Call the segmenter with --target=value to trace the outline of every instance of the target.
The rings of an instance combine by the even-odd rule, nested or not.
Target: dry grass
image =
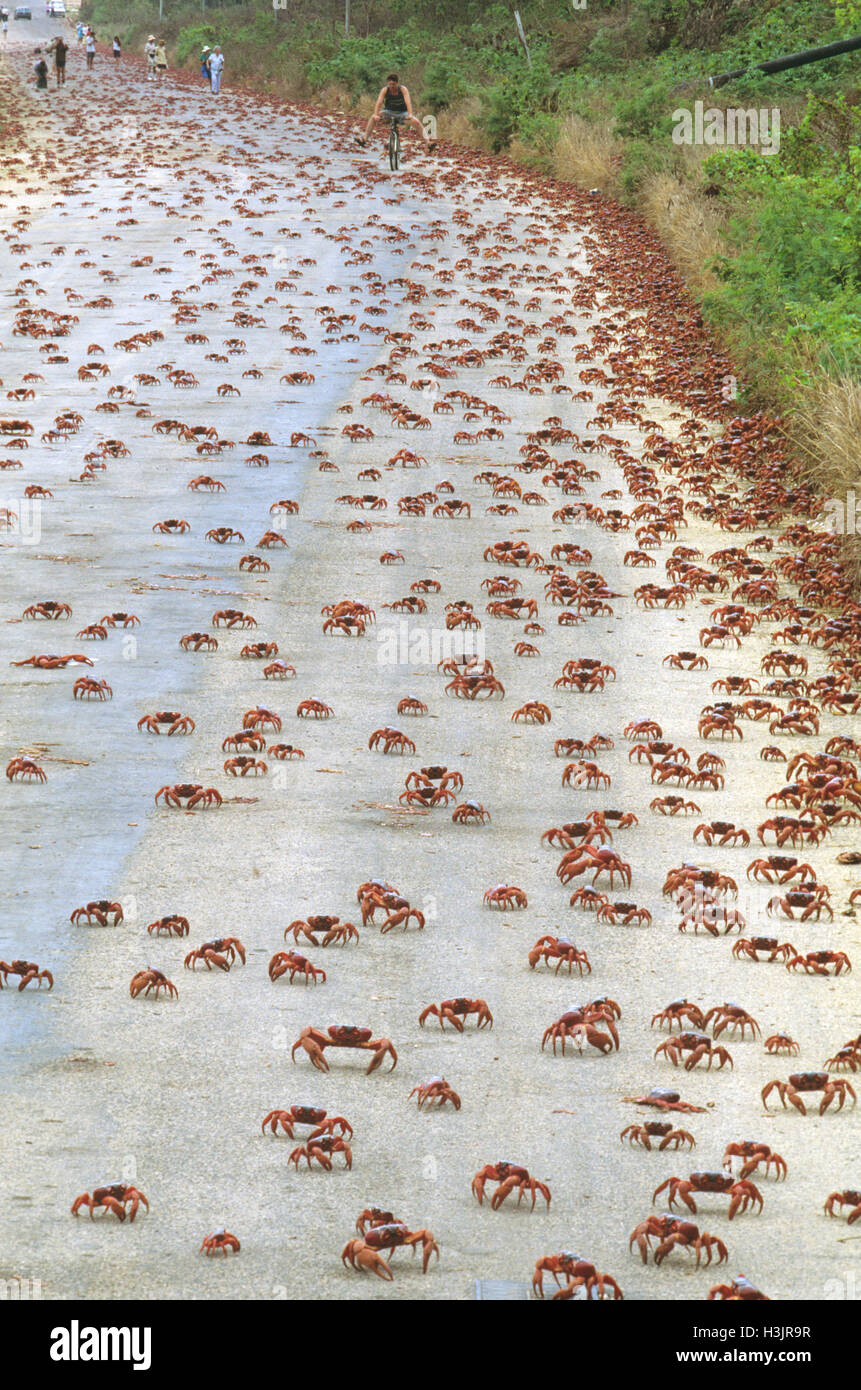
[[[699,295],[711,288],[715,283],[714,274],[706,267],[724,249],[721,233],[726,214],[714,201],[705,197],[695,179],[662,172],[647,176],[640,190],[637,208],[657,232],[688,285]]]
[[[438,117],[438,132],[441,139],[471,148],[487,150],[489,146],[482,133],[475,123],[481,107],[478,97],[471,97],[459,101],[440,113]]]
[[[618,189],[613,160],[620,152],[620,148],[608,125],[595,125],[575,116],[569,116],[564,120],[552,157],[552,173],[560,179],[587,188],[598,188],[602,193],[612,196],[618,193]]]
[[[811,379],[809,386],[803,390],[787,418],[789,440],[802,460],[810,483],[825,497],[838,500],[845,505],[848,492],[854,491],[857,513],[861,516],[861,382],[855,378],[836,372],[832,375],[822,373]],[[844,536],[846,559],[857,583],[861,582],[861,534]]]
[[[372,98],[364,94],[357,99],[346,86],[333,83],[324,88],[313,93],[312,99],[315,104],[337,112],[352,114],[367,118],[371,113],[374,103]]]

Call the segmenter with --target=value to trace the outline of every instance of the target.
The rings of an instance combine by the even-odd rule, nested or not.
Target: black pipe
[[[735,78],[741,77],[752,71],[761,71],[767,73],[773,73],[802,66],[861,49],[861,34],[820,47],[812,48],[796,53],[723,73],[708,79],[710,88],[718,87]]]

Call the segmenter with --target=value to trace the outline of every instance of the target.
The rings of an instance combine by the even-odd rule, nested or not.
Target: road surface
[[[855,838],[851,823],[800,855],[830,887],[835,921],[788,922],[765,911],[777,888],[748,882],[766,796],[782,786],[784,767],[759,759],[764,745],[815,752],[854,721],[824,713],[819,738],[771,737],[767,722],[742,721],[744,740],[700,739],[697,720],[724,676],[757,678],[780,623],[762,621],[736,646],[701,648],[699,633],[728,594],[696,592],[678,609],[640,607],[633,590],[664,578],[675,543],[709,556],[766,534],[765,564],[789,552],[778,523],[735,535],[696,515],[692,485],[682,484],[686,527],[649,550],[655,568],[625,565],[639,520],[609,530],[607,511],[634,512],[631,466],[652,468],[665,506],[680,477],[661,467],[661,438],[692,458],[722,431],[717,409],[697,414],[654,384],[659,366],[690,368],[711,400],[720,399],[689,318],[668,341],[672,281],[650,303],[623,298],[625,256],[601,201],[477,155],[408,151],[403,172],[391,177],[379,149],[358,153],[343,117],[272,105],[229,88],[216,100],[192,77],[147,87],[140,66],[100,55],[92,75],[73,46],[64,91],[26,89],[31,43],[51,33],[39,15],[23,38],[13,24],[3,76],[12,111],[3,151],[3,388],[35,394],[3,405],[34,432],[3,437],[2,505],[14,514],[2,537],[3,757],[36,757],[46,783],[4,782],[0,954],[52,970],[54,989],[2,990],[2,1277],[39,1280],[45,1297],[471,1299],[477,1279],[528,1283],[537,1257],[573,1249],[638,1299],[702,1298],[719,1276],[679,1251],[657,1269],[627,1247],[665,1177],[720,1168],[729,1141],[763,1140],[787,1160],[788,1180],[753,1174],[765,1204],[728,1222],[725,1196],[698,1197],[698,1223],[729,1246],[719,1279],[743,1273],[774,1298],[822,1297],[854,1267],[843,1223],[821,1212],[828,1192],[857,1185],[857,1112],[763,1111],[759,1092],[769,1080],[817,1068],[858,1030],[854,975],[823,978],[732,958],[733,936],[678,931],[679,909],[661,892],[668,870],[690,861],[733,876],[745,932],[858,956],[856,917],[845,913],[855,871],[835,861]],[[610,807],[638,818],[612,836],[632,883],[597,888],[648,910],[651,924],[622,926],[575,907],[554,873],[562,851],[542,844],[542,832]],[[725,787],[684,793],[703,814],[667,818],[649,809],[658,789],[622,732],[634,720],[656,721],[672,744],[725,759]],[[722,1033],[733,1067],[673,1069],[651,1016],[681,996],[704,1008],[734,1000],[757,1018],[761,1035]],[[609,591],[606,610],[561,627],[542,572],[485,562],[486,546],[523,541],[550,566],[552,546],[578,544]],[[390,1284],[343,1267],[339,1254],[369,1204],[434,1233],[441,1254],[428,1271],[401,1251]],[[354,1130],[352,1171],[291,1166],[291,1140],[260,1133],[266,1112],[304,1102],[347,1117]],[[504,699],[465,701],[445,695],[446,607],[462,600],[481,618],[474,640],[504,686]],[[266,966],[293,920],[328,913],[359,924],[359,944],[300,949],[328,973],[324,984],[269,983]],[[398,1067],[365,1076],[363,1058],[335,1052],[328,1075],[289,1053],[303,1026],[364,1023],[396,1046]],[[267,775],[229,778],[222,743],[258,704],[275,711],[303,760],[264,760]],[[697,1148],[659,1154],[619,1142],[624,1127],[656,1116],[624,1100],[670,1086],[703,1111],[676,1117]],[[619,1004],[619,1051],[540,1049],[543,1031],[568,1008],[606,995]],[[437,763],[458,771],[490,823],[458,826],[449,809],[401,805],[406,774]],[[550,1186],[552,1202],[479,1206],[469,1188],[476,1171],[507,1159]],[[361,926],[355,889],[370,878],[388,881],[425,915],[424,930]],[[151,1204],[133,1223],[70,1217],[72,1198],[112,1180],[137,1184]],[[612,739],[594,758],[611,787],[562,786],[555,739]],[[530,434],[556,427],[573,435],[541,446],[585,475],[567,496],[546,472],[519,472]],[[459,995],[488,1001],[493,1029],[418,1027],[426,1005]],[[572,938],[588,955],[591,974],[528,967],[528,950],[544,935]],[[516,578],[542,632],[487,614],[484,580]],[[243,941],[248,961],[228,972],[182,969],[188,949],[227,935]],[[363,636],[323,635],[321,608],[350,598],[376,610]],[[154,804],[155,793],[179,782],[217,788],[225,804],[191,813]],[[586,658],[614,668],[603,690],[588,694],[554,686],[566,661]],[[462,1109],[418,1110],[412,1088],[439,1074],[461,1095]],[[165,971],[179,998],[130,1000],[128,982],[144,966]],[[694,826],[712,819],[748,829],[751,847],[693,843]],[[194,440],[152,430],[162,419],[203,427],[235,445],[201,455]],[[123,904],[121,926],[71,925],[72,910],[99,898]],[[136,726],[154,710],[191,715],[191,736],[152,736]],[[203,1236],[224,1226],[242,1240],[239,1257],[210,1261],[197,1253]],[[296,678],[272,681],[242,647],[272,642]],[[371,731],[389,725],[415,741],[415,755],[369,751]],[[9,664],[40,653],[85,654],[94,664],[49,671]],[[482,893],[500,883],[524,889],[525,910],[489,910]],[[420,614],[391,610],[423,578],[439,582]],[[46,599],[71,605],[68,620],[23,620],[24,608]],[[73,635],[117,612],[140,620],[93,641]],[[766,1055],[762,1039],[783,1030],[799,1042],[799,1058]],[[112,699],[73,700],[79,676],[109,682]],[[171,912],[190,919],[186,940],[146,931]],[[635,419],[605,418],[616,372]],[[549,707],[550,723],[511,722],[513,712],[532,699]],[[709,669],[672,670],[663,659],[677,650],[705,655]],[[605,524],[552,515],[584,501],[604,511]],[[253,631],[212,626],[224,608],[252,615]],[[425,516],[399,513],[398,498],[428,492]],[[298,720],[303,699],[329,704],[330,720]],[[190,632],[216,636],[217,652],[181,650]],[[811,680],[827,672],[827,654],[804,644]],[[80,414],[79,430],[49,438],[62,411]],[[469,503],[470,516],[433,516],[451,497]],[[367,493],[387,502],[375,511],[337,503]],[[425,717],[397,715],[404,696],[427,704]],[[221,492],[187,490],[205,472],[225,485]],[[205,539],[218,526],[241,533],[235,545]],[[639,393],[625,374],[633,354],[644,377]],[[269,570],[239,570],[246,553],[266,559]],[[398,402],[391,415],[366,399],[378,393]],[[188,522],[180,534],[153,531],[164,520]],[[748,480],[731,473],[724,489],[741,495]],[[418,468],[393,461],[401,449],[421,456]],[[490,472],[517,484],[494,495]]]

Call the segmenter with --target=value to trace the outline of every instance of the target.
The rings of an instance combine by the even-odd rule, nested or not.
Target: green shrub
[[[617,103],[615,110],[615,133],[627,138],[638,139],[659,139],[668,137],[673,123],[668,110],[666,86],[657,84],[640,88],[634,95]]]
[[[205,43],[212,47],[218,42],[219,31],[212,24],[201,24],[182,29],[177,36],[175,48],[176,60],[179,65],[184,65],[192,59],[198,58]]]
[[[390,71],[396,71],[405,79],[404,70],[422,57],[421,50],[399,34],[382,33],[364,38],[345,40],[333,57],[312,61],[308,67],[308,76],[312,85],[320,87],[333,83],[343,84],[355,97],[364,92],[378,93]]]
[[[426,66],[422,88],[422,106],[432,111],[437,112],[450,106],[468,93],[470,84],[467,74],[458,69],[457,61],[449,55],[443,55],[430,61]]]

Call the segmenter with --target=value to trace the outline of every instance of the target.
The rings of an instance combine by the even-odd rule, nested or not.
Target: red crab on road
[[[625,1097],[624,1102],[656,1108],[665,1112],[673,1111],[683,1113],[706,1113],[705,1108],[682,1101],[678,1092],[664,1088],[653,1088],[647,1095],[636,1097]]]
[[[327,976],[325,970],[319,967],[315,967],[306,957],[296,952],[290,951],[286,952],[280,951],[271,958],[268,968],[269,979],[274,983],[284,975],[289,973],[289,983],[293,983],[294,978],[297,973],[302,975],[306,984],[310,981],[316,984],[319,977],[325,983]]]
[[[729,1284],[719,1284],[712,1287],[707,1294],[707,1300],[736,1301],[771,1301],[768,1295],[764,1294],[743,1275],[739,1275],[734,1277]]]
[[[518,887],[511,885],[499,885],[484,891],[483,898],[484,904],[491,908],[500,907],[509,911],[518,908],[526,908],[528,904],[526,893]]]
[[[18,992],[23,991],[33,980],[37,981],[40,990],[43,979],[47,981],[49,992],[53,987],[53,977],[50,971],[41,969],[37,964],[23,960],[14,960],[10,963],[0,960],[0,973],[3,977],[0,987],[8,983],[8,975],[20,977]]]
[[[748,1178],[760,1165],[764,1165],[766,1177],[772,1164],[775,1168],[775,1177],[779,1180],[786,1177],[787,1167],[785,1160],[778,1154],[771,1150],[770,1146],[762,1142],[746,1140],[739,1142],[730,1142],[724,1152],[723,1167],[730,1171],[733,1157],[739,1157],[744,1160],[738,1176],[742,1179]]]
[[[311,1026],[304,1027],[291,1051],[291,1060],[295,1061],[295,1054],[300,1047],[306,1052],[317,1069],[328,1073],[329,1066],[323,1050],[330,1047],[365,1050],[374,1052],[365,1074],[370,1074],[380,1066],[386,1055],[392,1056],[392,1071],[397,1064],[397,1053],[391,1041],[385,1038],[373,1038],[371,1028],[352,1025],[329,1025],[326,1032]]]
[[[599,1300],[605,1297],[605,1287],[610,1287],[614,1301],[622,1299],[623,1295],[618,1283],[611,1275],[598,1272],[593,1263],[572,1252],[565,1251],[554,1255],[538,1258],[532,1280],[533,1291],[537,1297],[544,1298],[543,1276],[551,1273],[559,1291],[552,1296],[554,1300],[567,1300],[573,1298],[578,1289],[585,1288],[587,1300],[591,1300],[595,1289]],[[559,1274],[564,1275],[569,1281],[566,1286],[560,1287]]]
[[[206,942],[186,955],[184,962],[184,967],[194,969],[198,961],[203,961],[209,970],[216,967],[228,973],[238,954],[243,965],[246,960],[245,949],[239,939],[230,937]]]
[[[801,1097],[803,1093],[822,1092],[823,1098],[819,1107],[819,1114],[823,1115],[837,1098],[837,1109],[842,1110],[847,1094],[852,1097],[853,1107],[857,1099],[854,1089],[847,1080],[840,1078],[833,1078],[827,1072],[791,1074],[786,1082],[774,1079],[763,1088],[761,1095],[764,1107],[767,1111],[767,1098],[773,1089],[777,1089],[784,1109],[788,1101],[804,1116],[807,1112]]]
[[[122,906],[118,901],[98,900],[86,904],[74,910],[70,916],[70,921],[77,926],[84,918],[91,925],[94,918],[99,926],[117,925],[124,920]]]
[[[294,1139],[294,1125],[309,1125],[314,1127],[312,1132],[308,1137],[308,1142],[323,1135],[332,1134],[339,1129],[342,1136],[352,1137],[353,1128],[343,1116],[327,1117],[327,1110],[317,1107],[293,1105],[288,1110],[276,1109],[269,1112],[262,1122],[261,1128],[264,1133],[268,1127],[273,1135],[277,1134],[279,1125],[289,1138]]]
[[[557,938],[550,935],[540,937],[528,954],[530,968],[534,970],[540,959],[549,966],[556,962],[555,974],[558,974],[563,965],[567,965],[570,976],[573,966],[577,966],[581,978],[585,967],[587,973],[591,973],[591,964],[586,951],[577,947],[573,942],[566,938]]]
[[[329,1135],[325,1135],[315,1139],[309,1137],[306,1143],[295,1148],[289,1156],[288,1161],[294,1163],[298,1172],[300,1160],[305,1157],[310,1171],[314,1159],[325,1171],[332,1171],[334,1154],[343,1153],[347,1170],[352,1170],[352,1151],[345,1139]]]
[[[476,1173],[472,1181],[472,1190],[480,1205],[483,1203],[485,1187],[488,1182],[495,1182],[499,1184],[491,1199],[491,1208],[496,1211],[511,1192],[518,1190],[518,1205],[526,1193],[531,1193],[532,1201],[531,1210],[534,1210],[537,1195],[544,1196],[549,1211],[551,1194],[548,1186],[531,1176],[526,1168],[507,1161],[500,1161],[487,1165]]]
[[[179,712],[158,711],[151,714],[146,714],[139,719],[137,726],[139,730],[145,729],[148,733],[161,734],[161,726],[166,725],[170,726],[166,730],[168,737],[178,733],[184,735],[192,733],[196,727],[194,719]]]
[[[169,997],[178,997],[178,992],[175,986],[161,971],[149,968],[136,972],[130,983],[130,994],[133,999],[143,992],[145,997],[149,995],[151,990],[155,990],[155,996],[157,1000],[159,993],[163,988]]]
[[[354,1238],[349,1241],[342,1252],[342,1262],[362,1271],[371,1271],[384,1280],[393,1280],[393,1273],[382,1252],[395,1249],[404,1245],[410,1246],[414,1253],[420,1244],[423,1252],[422,1270],[426,1273],[433,1252],[439,1257],[439,1249],[433,1234],[424,1228],[412,1232],[405,1223],[388,1223],[369,1227],[362,1239]]]
[[[732,1069],[733,1065],[732,1057],[727,1049],[722,1046],[715,1047],[707,1034],[690,1032],[668,1038],[656,1048],[654,1055],[666,1054],[675,1067],[682,1061],[682,1054],[686,1052],[690,1054],[684,1064],[684,1069],[690,1072],[704,1057],[708,1057],[708,1068],[711,1069],[712,1062],[716,1057],[720,1070],[728,1062]]]
[[[658,1195],[668,1188],[668,1204],[671,1209],[677,1196],[696,1215],[697,1208],[692,1193],[717,1193],[730,1196],[729,1217],[731,1221],[738,1211],[746,1211],[749,1205],[762,1209],[763,1201],[760,1193],[752,1182],[745,1180],[735,1181],[731,1174],[720,1172],[695,1172],[687,1180],[671,1176],[655,1189],[652,1200],[656,1202]]]
[[[457,1111],[461,1108],[461,1101],[458,1095],[443,1077],[436,1076],[415,1086],[408,1097],[411,1099],[413,1095],[418,1095],[418,1107],[420,1111],[427,1103],[430,1108],[435,1104],[438,1109],[449,1101]]]
[[[825,1201],[823,1208],[827,1215],[832,1216],[836,1214],[834,1210],[835,1206],[839,1207],[848,1206],[852,1208],[847,1219],[847,1225],[853,1224],[861,1218],[861,1192],[854,1190],[845,1190],[838,1192],[832,1192]]]
[[[239,1253],[241,1247],[238,1238],[222,1228],[205,1237],[198,1253],[204,1253],[209,1256],[222,1252],[226,1255],[231,1251]]]
[[[190,810],[197,806],[221,806],[222,798],[218,791],[212,788],[205,788],[199,784],[173,784],[175,785],[161,787],[155,796],[156,805],[163,796],[166,806],[182,808],[182,801],[186,802],[185,809]]]
[[[629,1250],[636,1241],[644,1264],[647,1263],[653,1237],[660,1241],[654,1253],[654,1263],[659,1266],[666,1257],[676,1248],[686,1249],[696,1254],[697,1269],[704,1252],[706,1265],[711,1264],[713,1248],[717,1253],[717,1264],[728,1260],[728,1250],[720,1239],[705,1232],[701,1233],[694,1223],[674,1216],[669,1212],[648,1217],[634,1229],[629,1240]]]
[[[651,1121],[644,1124],[631,1124],[625,1127],[619,1136],[623,1142],[626,1137],[631,1145],[640,1145],[650,1152],[652,1147],[651,1139],[661,1139],[658,1149],[662,1151],[671,1145],[677,1150],[683,1143],[691,1148],[695,1146],[695,1140],[689,1132],[675,1128],[668,1122]]]
[[[432,1004],[426,1007],[419,1016],[419,1022],[421,1027],[429,1016],[437,1017],[442,1030],[445,1021],[450,1022],[460,1033],[464,1032],[463,1019],[472,1014],[477,1014],[477,1028],[493,1027],[493,1017],[485,1001],[481,999],[456,998],[444,1000],[438,1004]]]
[[[5,771],[6,776],[9,781],[22,780],[31,780],[35,779],[44,784],[47,780],[47,776],[43,769],[33,760],[22,756],[18,756],[11,759],[7,765]]]
[[[96,1187],[91,1194],[86,1192],[75,1198],[70,1211],[76,1217],[81,1207],[89,1207],[90,1219],[94,1219],[95,1208],[102,1207],[108,1212],[112,1212],[123,1222],[126,1217],[126,1206],[130,1207],[128,1214],[130,1224],[133,1222],[141,1203],[149,1211],[149,1203],[144,1194],[134,1186],[119,1182]]]

